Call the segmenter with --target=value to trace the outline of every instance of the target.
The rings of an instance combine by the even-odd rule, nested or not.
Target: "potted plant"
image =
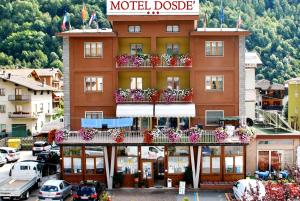
[[[94,129],[89,128],[85,129],[86,128],[81,128],[79,131],[80,137],[81,135],[82,140],[87,141],[89,141],[93,139],[96,133],[96,130]]]
[[[192,168],[189,166],[185,168],[184,177],[184,181],[185,181],[187,185],[189,185],[190,188],[192,185],[191,181],[193,181],[193,177]]]
[[[160,62],[160,57],[157,55],[151,55],[150,58],[150,63],[153,68],[157,66],[158,66],[158,65]]]
[[[193,90],[191,89],[189,90],[183,90],[182,100],[188,102],[192,101],[193,94]]]
[[[223,127],[219,127],[215,129],[214,134],[217,142],[224,142],[224,140],[228,137],[228,133],[227,133],[226,129],[223,128]]]
[[[144,142],[148,144],[152,143],[153,141],[153,136],[149,130],[145,130],[147,131],[144,131]]]
[[[173,55],[172,57],[171,55],[169,62],[170,66],[176,66],[177,62],[177,59],[175,55]]]
[[[146,184],[146,180],[145,179],[141,179],[143,180],[140,180],[139,185],[141,188],[145,188]]]
[[[123,179],[123,175],[124,177],[123,172],[117,172],[113,177],[113,183],[115,187],[115,188],[119,188],[121,186]]]
[[[125,132],[120,130],[121,129],[111,129],[107,131],[110,133],[111,133],[113,139],[116,143],[120,143],[124,141],[125,136]]]
[[[139,185],[139,173],[137,172],[133,174],[134,179],[134,183],[135,187],[138,187]]]
[[[123,66],[128,64],[129,60],[129,59],[128,55],[124,54],[122,55],[120,55],[116,57],[116,61],[118,65],[118,67]]]

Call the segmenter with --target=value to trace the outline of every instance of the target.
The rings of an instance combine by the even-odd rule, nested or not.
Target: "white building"
[[[256,99],[255,80],[255,71],[258,66],[262,65],[262,60],[261,62],[259,55],[258,56],[257,52],[246,52],[245,57],[245,69],[246,73],[245,78],[245,88],[246,86],[245,95],[246,117],[250,118],[254,120],[255,118],[255,109]]]
[[[29,77],[25,74],[21,75],[17,73],[9,73],[4,71],[0,72],[0,132],[5,133],[12,134],[12,136],[26,136],[29,131],[34,134],[40,131],[44,124],[51,120],[51,116],[53,112],[52,101],[52,94],[53,88],[40,82],[37,82],[35,76]]]

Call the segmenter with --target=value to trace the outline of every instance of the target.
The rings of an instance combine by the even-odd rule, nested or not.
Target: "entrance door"
[[[164,157],[159,157],[154,163],[154,178],[155,186],[160,187],[165,186],[165,172],[164,161]]]
[[[145,180],[147,186],[149,187],[153,186],[154,180],[153,162],[152,160],[151,160],[144,160],[146,161],[142,161],[142,179]]]
[[[27,136],[26,125],[27,124],[12,124],[12,136],[15,137],[25,137]]]

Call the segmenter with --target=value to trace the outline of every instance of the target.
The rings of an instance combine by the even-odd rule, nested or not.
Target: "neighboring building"
[[[258,107],[264,110],[275,110],[282,111],[283,107],[283,101],[285,94],[285,89],[284,85],[276,83],[270,84],[272,83],[268,80],[264,79],[260,80],[257,80],[255,85],[256,93],[256,99],[257,103],[256,103]]]
[[[63,37],[64,87],[65,127],[69,127],[73,132],[83,127],[91,127],[99,129],[98,135],[91,142],[84,142],[78,135],[73,134],[66,138],[61,145],[62,161],[62,178],[73,183],[88,179],[98,180],[107,183],[111,189],[113,176],[118,172],[123,172],[125,181],[122,186],[133,186],[133,173],[140,172],[140,179],[145,178],[150,186],[161,184],[165,185],[168,178],[172,179],[173,186],[182,180],[185,167],[192,167],[194,187],[211,188],[216,188],[215,182],[221,185],[233,182],[246,176],[246,144],[242,144],[239,140],[225,143],[219,143],[215,140],[212,130],[219,126],[221,119],[228,117],[244,120],[246,114],[245,107],[245,37],[249,35],[248,31],[232,28],[197,28],[198,14],[192,15],[182,15],[166,16],[112,15],[108,17],[113,29],[98,29],[72,30],[57,34]],[[170,143],[165,137],[158,142],[154,142],[150,145],[143,142],[143,134],[145,130],[155,128],[156,126],[183,129],[197,126],[205,129],[200,143],[191,143],[186,139],[177,143]],[[123,118],[127,118],[126,123],[133,121],[130,126],[126,128],[126,140],[122,143],[115,143],[104,129],[112,127],[121,127]],[[193,97],[186,97],[181,94],[183,89],[188,91],[193,88]],[[160,95],[147,96],[151,91],[147,88],[160,90]],[[150,54],[158,56],[155,68],[147,57],[155,58]],[[188,57],[174,58],[173,54],[182,55],[186,54],[191,56],[192,62]],[[177,94],[169,98],[167,92]],[[132,55],[128,61],[127,55]],[[126,91],[131,91],[129,96]]]
[[[52,94],[53,88],[40,82],[36,81],[37,77],[33,78],[18,74],[8,73],[4,69],[0,74],[0,130],[9,134],[12,134],[12,136],[27,136],[29,131],[33,134],[38,133],[45,123],[51,120],[52,110]]]
[[[296,130],[300,131],[300,77],[299,77],[297,78],[296,78],[289,80],[288,85],[288,121],[291,127]]]
[[[246,117],[251,118],[253,121],[255,118],[255,113],[256,99],[255,80],[255,71],[257,67],[262,65],[262,61],[261,61],[259,56],[257,52],[246,52],[245,57],[245,66],[246,70],[244,71],[246,72],[245,77],[245,83],[246,88],[245,95],[245,103],[246,113]]]

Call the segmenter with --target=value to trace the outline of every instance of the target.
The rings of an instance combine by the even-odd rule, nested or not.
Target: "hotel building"
[[[246,177],[246,143],[242,143],[238,140],[218,143],[212,131],[222,123],[238,126],[238,120],[245,119],[245,39],[249,34],[247,30],[227,28],[197,28],[198,14],[192,15],[107,15],[113,29],[91,29],[66,31],[58,34],[63,40],[65,126],[72,131],[77,131],[83,127],[92,127],[99,130],[92,141],[83,141],[77,133],[70,133],[61,144],[62,162],[62,178],[73,183],[89,179],[95,179],[105,183],[111,188],[113,183],[113,176],[120,172],[124,175],[122,186],[134,186],[134,173],[139,173],[140,180],[146,179],[149,186],[166,185],[169,178],[175,187],[182,178],[186,167],[192,167],[194,188],[215,188],[215,182],[221,186]],[[143,141],[144,130],[164,127],[169,127],[183,130],[193,127],[202,128],[202,138],[196,143],[190,143],[187,135],[183,134],[180,141],[173,143],[162,136],[149,144]],[[125,127],[125,140],[119,144],[113,141],[106,129],[116,127]],[[160,91],[154,100],[146,97],[151,88]],[[192,90],[193,96],[183,96],[184,92],[188,93]],[[168,92],[175,93],[174,97],[169,99]],[[135,91],[143,93],[137,95]]]

